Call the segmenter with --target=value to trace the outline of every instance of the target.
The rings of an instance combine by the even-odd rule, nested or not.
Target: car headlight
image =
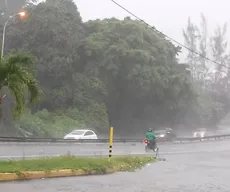
[[[161,133],[160,137],[164,137],[166,135],[162,134]]]

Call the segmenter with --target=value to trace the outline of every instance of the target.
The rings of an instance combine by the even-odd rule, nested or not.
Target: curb
[[[23,180],[41,179],[46,178],[68,177],[73,176],[80,176],[95,175],[108,174],[113,173],[118,171],[120,170],[114,169],[106,170],[106,172],[105,173],[101,173],[94,170],[92,171],[79,170],[63,169],[65,170],[60,170],[42,171],[25,171],[13,173],[0,173],[0,182],[10,181]]]

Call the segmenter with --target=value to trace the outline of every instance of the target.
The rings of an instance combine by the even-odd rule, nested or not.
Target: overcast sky
[[[184,41],[182,35],[182,30],[186,25],[189,15],[193,21],[198,24],[200,23],[200,14],[202,11],[207,18],[210,32],[209,31],[210,36],[214,27],[219,24],[222,25],[226,22],[230,25],[230,16],[229,12],[230,8],[230,0],[190,0],[192,1],[184,0],[157,0],[159,1],[151,0],[116,0],[118,2],[150,24],[154,26],[161,31],[166,34],[174,38],[184,44]],[[92,19],[111,17],[116,17],[121,19],[129,15],[114,4],[109,0],[74,0],[77,5],[83,19],[85,21]],[[228,35],[229,37],[230,32],[230,26]]]

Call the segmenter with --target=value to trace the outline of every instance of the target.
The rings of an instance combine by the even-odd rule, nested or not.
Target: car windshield
[[[86,132],[82,130],[76,130],[78,131],[74,131],[69,134],[73,135],[82,135]]]

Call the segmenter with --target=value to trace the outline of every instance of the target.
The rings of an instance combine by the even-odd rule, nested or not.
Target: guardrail
[[[109,139],[80,139],[78,140],[74,139],[70,139],[52,138],[35,138],[17,137],[0,137],[0,142],[34,142],[51,143],[108,143],[109,141]],[[142,142],[142,140],[140,139],[116,139],[116,138],[112,141],[115,143],[125,143],[138,142]]]
[[[37,143],[35,142],[48,143],[108,143],[109,141],[109,139],[86,139],[88,140],[81,139],[77,140],[71,139],[51,138],[35,138],[17,137],[0,137],[0,142],[32,142]],[[191,137],[177,138],[170,141],[179,142],[184,142],[201,141],[215,139],[227,138],[230,137],[230,134],[227,134],[223,135],[217,135],[202,137],[203,138],[197,137]],[[132,142],[138,143],[138,142],[142,143],[144,141],[141,139],[116,139],[116,138],[112,141],[115,143],[134,143]],[[169,140],[162,138],[161,138],[157,141],[160,142],[164,142]]]
[[[192,141],[190,142],[195,141],[201,141],[215,139],[222,139],[222,138],[224,139],[230,137],[230,134],[223,134],[221,135],[216,135],[201,137],[197,137],[187,138],[189,137],[181,138],[176,138],[176,141],[180,142],[187,141]]]

